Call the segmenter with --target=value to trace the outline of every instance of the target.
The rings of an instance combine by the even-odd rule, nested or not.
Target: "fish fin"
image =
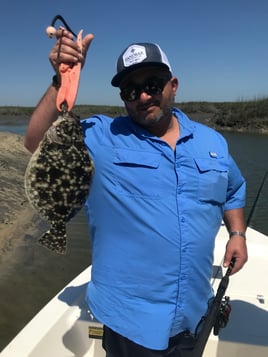
[[[38,243],[52,251],[53,251],[59,254],[66,254],[67,248],[67,237],[66,230],[65,226],[59,228],[58,226],[52,226],[51,229],[46,232],[39,238]]]

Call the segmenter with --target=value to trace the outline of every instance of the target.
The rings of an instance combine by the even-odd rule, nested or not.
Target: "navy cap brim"
[[[130,67],[123,70],[119,73],[114,76],[111,81],[112,86],[117,87],[121,86],[120,85],[120,84],[125,77],[132,72],[140,68],[147,67],[156,67],[165,69],[169,71],[171,71],[170,70],[169,66],[163,63],[149,62],[142,62],[131,66]]]

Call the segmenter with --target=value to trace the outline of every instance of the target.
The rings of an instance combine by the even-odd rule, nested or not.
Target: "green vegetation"
[[[112,117],[116,117],[122,115],[126,115],[125,107],[121,106],[111,106],[91,105],[79,105],[74,107],[74,113],[75,113],[80,116],[81,119],[86,118],[91,116],[95,114],[99,114],[99,113]]]
[[[1,107],[0,108],[0,118],[7,116],[9,117],[18,116],[30,116],[32,113],[34,108],[30,107],[9,106],[3,106]]]
[[[268,132],[268,98],[254,100],[233,102],[188,102],[176,103],[176,106],[182,110],[195,120],[217,129],[230,130]],[[101,113],[113,117],[126,114],[125,108],[121,106],[84,105],[76,105],[73,111],[82,119],[93,115],[97,113]],[[21,122],[29,119],[34,109],[33,107],[3,106],[5,107],[0,107],[0,123],[8,123],[12,125],[11,121],[15,120],[17,125]]]
[[[177,105],[185,112],[192,114],[195,118],[193,119],[203,122],[208,125],[217,128],[226,129],[254,131],[268,131],[268,98],[263,98],[265,99],[235,102],[218,102],[214,103],[208,102],[193,102],[181,103]]]
[[[72,111],[82,119],[89,117],[97,113],[101,113],[113,117],[126,114],[125,108],[120,106],[88,105],[76,105]],[[25,119],[29,118],[32,114],[35,108],[33,107],[8,106],[2,106],[4,107],[0,107],[0,124],[2,120],[17,118],[19,117]]]

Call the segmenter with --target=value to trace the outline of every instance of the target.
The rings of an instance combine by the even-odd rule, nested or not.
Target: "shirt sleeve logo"
[[[214,158],[218,158],[216,157],[218,156],[216,152],[210,151],[209,153],[210,157]]]

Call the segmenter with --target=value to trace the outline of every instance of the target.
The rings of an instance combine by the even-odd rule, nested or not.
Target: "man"
[[[167,58],[158,45],[149,43],[131,44],[118,58],[117,73],[112,80],[112,85],[120,88],[120,94],[129,116],[112,119],[102,115],[97,115],[82,122],[86,145],[95,163],[95,172],[92,187],[86,205],[91,230],[92,248],[92,280],[88,287],[86,299],[93,314],[105,327],[103,344],[108,357],[128,357],[179,356],[179,349],[185,330],[193,333],[201,318],[207,311],[209,301],[213,295],[210,283],[215,238],[223,218],[230,235],[225,254],[224,265],[228,266],[232,258],[236,258],[233,273],[241,269],[247,259],[247,250],[244,236],[245,228],[243,207],[245,203],[245,182],[229,153],[226,142],[220,134],[207,127],[192,121],[182,112],[173,107],[179,80],[174,76]],[[33,152],[46,131],[58,115],[56,104],[57,86],[51,85],[37,107],[31,118],[25,139],[25,146]],[[83,62],[93,36],[88,34],[83,41],[82,55],[68,31],[57,31],[57,41],[50,54],[50,60],[57,74],[60,62]]]

